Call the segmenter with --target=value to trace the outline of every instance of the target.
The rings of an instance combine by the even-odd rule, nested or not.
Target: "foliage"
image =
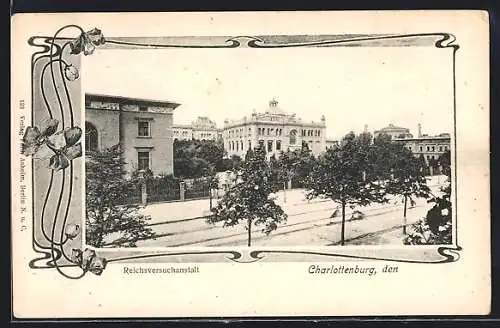
[[[222,143],[212,140],[174,140],[174,175],[181,178],[197,178],[203,176],[206,171],[212,167],[214,167],[218,172],[226,170],[227,163],[223,160],[225,153]]]
[[[146,225],[149,218],[138,213],[138,205],[124,205],[137,188],[138,181],[134,179],[125,179],[123,168],[124,163],[118,145],[102,151],[91,151],[86,153],[86,240],[89,245],[96,247],[102,247],[107,244],[106,237],[116,237],[112,244],[119,246],[135,247],[138,240],[154,237],[154,232]]]
[[[345,221],[345,210],[346,206],[353,208],[356,206],[366,206],[373,202],[386,202],[386,191],[382,185],[375,183],[371,180],[367,179],[367,171],[371,169],[370,162],[371,135],[368,133],[362,133],[357,137],[352,131],[341,140],[339,147],[330,148],[317,159],[310,176],[308,187],[308,198],[321,197],[329,198],[341,205],[342,215],[341,240],[340,243],[344,245]]]
[[[448,179],[446,185],[441,189],[442,195],[431,198],[428,202],[430,203],[434,203],[434,205],[428,212],[425,217],[411,227],[412,229],[410,233],[403,240],[404,244],[411,245],[436,244],[450,244],[452,241],[452,214],[451,191],[451,163],[450,152],[448,151],[443,154],[438,160],[442,167],[443,171],[447,176]]]
[[[213,215],[206,220],[213,224],[219,222],[223,222],[223,227],[229,227],[244,223],[246,227],[248,235],[248,246],[251,246],[251,237],[252,225],[258,226],[263,225],[262,232],[268,234],[277,229],[278,225],[286,220],[287,216],[279,205],[278,206],[270,196],[273,191],[272,178],[272,171],[269,163],[266,159],[265,151],[261,146],[253,150],[249,150],[246,155],[246,160],[242,163],[238,173],[239,177],[237,183],[229,189],[217,204],[212,210]]]
[[[302,187],[307,184],[310,172],[315,163],[315,158],[306,143],[301,149],[297,149],[293,151],[288,150],[285,152],[281,152],[280,156],[278,160],[279,172],[278,178],[282,183],[291,180],[294,185]]]

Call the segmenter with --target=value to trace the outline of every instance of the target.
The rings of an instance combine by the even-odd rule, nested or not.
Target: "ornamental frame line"
[[[31,36],[27,43],[38,49],[31,55],[31,125],[26,131],[30,147],[23,149],[23,155],[31,156],[32,176],[32,249],[38,255],[28,263],[31,269],[55,269],[63,276],[70,279],[80,279],[90,272],[100,276],[108,265],[115,263],[127,263],[150,262],[160,263],[183,262],[226,262],[249,263],[260,261],[278,262],[313,261],[336,261],[340,260],[361,261],[370,260],[409,263],[442,264],[459,260],[461,248],[458,242],[457,215],[457,173],[456,80],[455,73],[457,45],[452,34],[443,32],[414,34],[354,35],[280,35],[224,37],[216,36],[146,38],[134,37],[107,37],[97,28],[87,31],[76,25],[62,26],[53,36]],[[241,48],[264,49],[307,47],[357,47],[361,50],[366,47],[420,47],[424,46],[452,50],[453,116],[452,167],[453,245],[405,246],[394,249],[383,249],[366,246],[353,248],[343,246],[313,247],[206,247],[202,249],[170,248],[163,250],[154,250],[146,248],[116,249],[95,249],[85,244],[83,212],[79,212],[84,206],[84,180],[80,178],[84,173],[84,164],[80,139],[84,120],[80,117],[81,95],[80,71],[81,55],[90,55],[97,49],[172,49],[176,48],[197,49],[232,49]],[[52,152],[49,162],[49,168],[40,166],[43,156],[37,155],[45,145]],[[434,260],[421,259],[422,253],[433,250]],[[79,33],[74,37],[60,37],[62,33],[71,30]],[[50,85],[45,84],[45,76],[50,73]],[[47,220],[50,213],[52,218]]]

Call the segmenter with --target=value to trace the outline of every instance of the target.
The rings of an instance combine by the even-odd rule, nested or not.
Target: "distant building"
[[[203,116],[199,116],[198,118],[189,125],[173,125],[173,132],[174,140],[194,140],[192,139],[201,140],[217,140],[222,138],[222,131],[216,128],[216,123],[207,117]]]
[[[105,149],[120,144],[126,164],[125,171],[130,173],[136,170],[150,169],[154,174],[173,174],[173,141],[172,134],[173,112],[180,104],[173,102],[96,94],[85,94],[85,151]]]
[[[268,157],[274,154],[277,158],[282,151],[300,149],[303,143],[307,144],[312,153],[316,155],[322,152],[326,149],[326,145],[325,132],[326,128],[324,115],[319,122],[306,122],[292,114],[288,114],[278,107],[278,102],[274,99],[269,102],[269,106],[264,113],[258,113],[254,111],[250,117],[245,117],[239,120],[233,121],[225,120],[224,124],[223,135],[224,146],[228,156],[237,155],[243,158],[250,147],[255,148],[259,143],[265,147]]]
[[[379,130],[374,131],[374,135],[375,139],[378,135],[382,134],[386,134],[390,136],[392,138],[412,138],[413,136],[408,128],[399,127],[392,124],[387,125],[389,126],[383,128]]]
[[[339,141],[337,140],[331,139],[327,139],[325,140],[326,148],[327,148],[339,146]]]
[[[437,136],[431,136],[423,135],[417,138],[396,138],[392,140],[395,142],[400,142],[404,143],[406,148],[413,152],[416,157],[423,156],[428,165],[431,159],[437,160],[442,154],[450,149],[450,145],[451,139],[450,135],[445,133]]]
[[[397,127],[391,124],[387,127],[374,132],[375,137],[383,133],[391,136],[392,141],[404,144],[406,148],[413,152],[413,154],[417,157],[423,156],[428,165],[430,160],[437,160],[442,154],[450,149],[451,138],[449,133],[443,133],[436,136],[430,136],[426,134],[422,134],[422,126],[419,122],[418,127],[418,133],[416,138],[411,134],[407,128]]]

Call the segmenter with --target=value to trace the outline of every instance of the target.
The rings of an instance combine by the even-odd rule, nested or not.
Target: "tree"
[[[304,143],[302,148],[292,151],[288,150],[285,152],[281,152],[280,156],[278,160],[280,174],[279,177],[286,190],[286,183],[289,181],[295,182],[298,186],[302,187],[306,185],[309,174],[314,164],[315,159],[308,147],[306,142]]]
[[[448,151],[441,155],[438,161],[442,167],[443,173],[448,176],[445,184],[441,189],[442,195],[433,197],[427,201],[434,204],[423,219],[412,225],[412,230],[403,240],[404,244],[416,245],[431,244],[448,244],[452,243],[452,214],[451,191],[451,161],[450,152]]]
[[[149,217],[139,214],[137,205],[126,205],[129,197],[136,190],[138,181],[134,179],[125,179],[123,170],[124,164],[119,146],[101,151],[91,151],[86,153],[86,227],[86,240],[89,245],[100,247],[107,245],[106,238],[115,237],[113,244],[119,246],[135,247],[138,240],[143,239],[154,238],[155,234],[147,225]]]
[[[186,178],[197,178],[202,177],[212,166],[218,171],[224,171],[224,159],[225,151],[222,144],[220,142],[212,140],[176,140],[174,143],[174,172],[177,177]]]
[[[213,204],[213,194],[212,196],[213,190],[217,190],[219,187],[219,180],[217,176],[217,172],[215,168],[213,166],[208,169],[206,174],[207,178],[207,183],[209,190],[210,210],[212,210]]]
[[[252,229],[252,225],[258,226],[263,225],[262,232],[268,234],[277,229],[278,224],[286,221],[287,216],[279,205],[278,206],[270,196],[273,191],[271,177],[272,173],[263,148],[259,147],[247,152],[246,159],[242,163],[238,173],[239,175],[237,183],[229,189],[217,204],[212,210],[213,215],[208,218],[207,222],[214,224],[218,222],[223,222],[224,227],[235,226],[245,222],[247,233],[247,245],[251,247]]]
[[[394,159],[391,169],[392,174],[386,185],[387,192],[392,195],[398,195],[402,196],[402,201],[404,205],[403,214],[403,234],[406,235],[407,219],[407,211],[408,201],[412,206],[416,203],[414,198],[429,198],[430,193],[430,189],[427,185],[427,182],[422,170],[419,160],[414,157],[411,151],[401,146],[393,155]]]
[[[310,199],[316,197],[327,197],[338,203],[341,208],[342,221],[341,222],[341,229],[340,244],[344,246],[345,240],[345,213],[347,205],[353,209],[356,205],[365,206],[373,202],[386,202],[386,193],[384,189],[381,185],[366,179],[366,171],[369,167],[368,159],[369,159],[368,153],[371,141],[369,134],[362,134],[357,137],[351,132],[342,139],[339,147],[334,148],[330,148],[317,159],[310,176],[309,189],[307,196]]]

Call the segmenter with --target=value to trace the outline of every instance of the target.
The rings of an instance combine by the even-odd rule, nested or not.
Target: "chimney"
[[[418,123],[418,138],[421,138],[422,136],[422,128],[421,123]]]

